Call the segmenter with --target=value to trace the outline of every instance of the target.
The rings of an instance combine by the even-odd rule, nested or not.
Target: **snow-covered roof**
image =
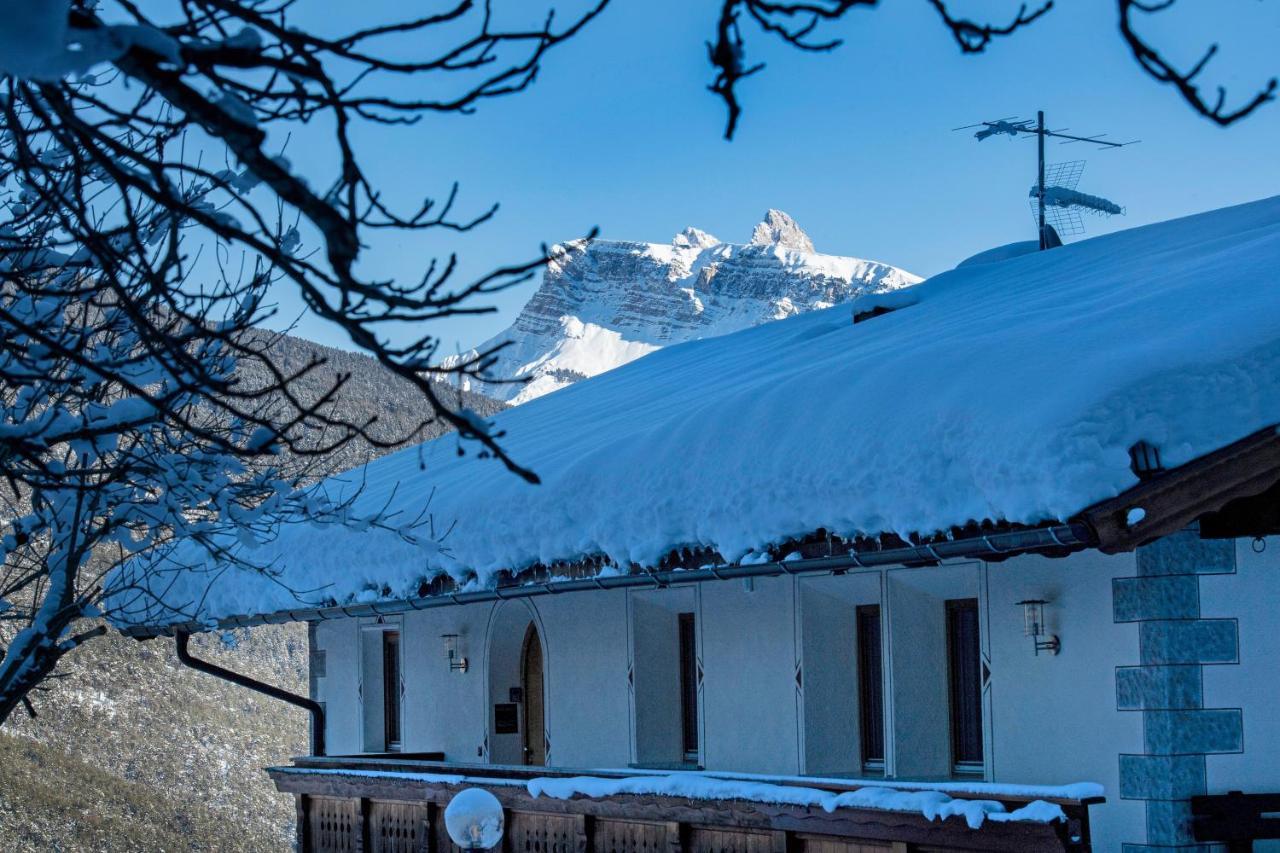
[[[772,544],[822,528],[844,535],[930,533],[981,519],[1031,524],[1069,517],[1136,484],[1127,449],[1141,439],[1159,447],[1165,466],[1179,465],[1280,420],[1280,197],[997,261],[963,266],[915,286],[712,339],[676,346],[500,414],[494,420],[514,458],[538,471],[542,485],[528,485],[492,461],[456,456],[456,438],[446,437],[388,456],[328,484],[333,492],[364,488],[356,503],[366,510],[388,506],[408,522],[428,506],[437,531],[453,526],[441,548],[420,533],[413,542],[393,532],[299,525],[252,549],[254,559],[273,559],[279,578],[223,573],[203,600],[202,619],[298,608],[297,589],[306,603],[411,598],[424,580],[443,571],[482,587],[500,570],[604,554],[620,565],[654,565],[673,547],[707,546],[730,560],[748,561]],[[200,598],[208,576],[196,574],[174,582],[165,599],[181,606]],[[850,317],[878,307],[897,309],[855,325]],[[178,619],[151,611],[134,619],[154,624]]]

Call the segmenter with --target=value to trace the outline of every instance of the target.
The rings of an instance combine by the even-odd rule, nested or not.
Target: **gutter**
[[[321,756],[325,755],[325,717],[323,705],[315,700],[295,694],[217,665],[194,657],[190,653],[188,647],[191,632],[179,629],[175,633],[175,647],[179,661],[186,666],[307,710],[311,719],[311,755]]]
[[[274,613],[218,619],[215,626],[193,622],[184,624],[132,626],[120,629],[125,635],[142,639],[175,633],[179,637],[194,632],[292,622],[383,616],[441,607],[584,591],[635,588],[657,588],[718,580],[822,574],[842,574],[852,570],[936,564],[945,560],[1001,558],[1044,550],[1074,551],[1097,546],[1099,540],[1087,524],[1077,522],[1055,526],[1007,531],[923,545],[851,553],[834,556],[743,565],[738,564],[555,580],[520,582],[488,589],[441,593],[423,597],[369,603],[279,611]]]

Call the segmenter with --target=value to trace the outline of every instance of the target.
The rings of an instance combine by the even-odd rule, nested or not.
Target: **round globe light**
[[[454,844],[466,850],[486,850],[496,847],[502,839],[504,828],[504,818],[502,806],[495,796],[487,790],[472,787],[456,794],[446,808],[444,816],[447,831]]]

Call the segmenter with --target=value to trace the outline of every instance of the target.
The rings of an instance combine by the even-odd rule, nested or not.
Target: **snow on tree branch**
[[[502,435],[440,389],[451,375],[480,377],[497,348],[442,368],[430,320],[489,310],[484,298],[531,277],[547,259],[542,256],[460,282],[455,257],[428,262],[413,282],[380,281],[359,273],[364,246],[373,230],[465,232],[489,219],[494,208],[459,216],[457,187],[404,211],[393,209],[368,173],[355,130],[361,123],[410,124],[434,112],[468,112],[487,99],[518,92],[533,84],[545,55],[600,14],[601,1],[563,23],[551,10],[515,26],[502,25],[493,3],[464,0],[445,12],[325,36],[293,26],[290,0],[183,0],[153,13],[127,0],[19,0],[0,21],[0,603],[0,724],[57,670],[59,660],[99,633],[92,621],[164,603],[198,616],[200,601],[173,603],[163,589],[196,563],[276,577],[273,568],[245,556],[287,524],[312,523],[390,531],[416,547],[439,551],[430,516],[408,519],[353,513],[350,495],[332,500],[317,483],[336,451],[356,441],[375,448],[395,446],[437,421],[527,480],[537,477],[502,450]],[[396,436],[374,428],[373,414],[349,415],[336,406],[347,378],[314,356],[286,370],[272,358],[269,291],[292,286],[311,310],[412,386],[428,406],[425,418]],[[328,175],[300,175],[278,143],[307,124],[333,151]],[[390,345],[386,330],[396,324],[421,330],[408,344]]]
[[[502,450],[500,437],[478,432],[440,395],[440,380],[459,374],[481,379],[493,351],[443,369],[436,359],[440,341],[431,331],[402,345],[388,344],[387,328],[430,328],[429,321],[493,309],[476,301],[529,279],[545,262],[547,254],[460,282],[455,256],[428,262],[416,282],[370,281],[357,271],[367,231],[467,231],[490,219],[497,207],[469,216],[456,215],[457,187],[410,210],[394,211],[368,175],[353,130],[359,123],[410,124],[433,112],[471,112],[481,101],[522,91],[534,82],[547,52],[575,35],[604,9],[603,0],[561,23],[553,10],[527,25],[503,26],[493,4],[463,0],[445,12],[324,36],[290,25],[290,3],[261,0],[186,0],[172,20],[154,20],[135,4],[121,0],[96,4],[25,0],[12,20],[0,24],[0,47],[15,47],[0,60],[7,82],[7,127],[15,136],[52,138],[83,161],[78,165],[110,180],[93,209],[120,204],[128,193],[175,214],[227,246],[267,262],[317,316],[341,328],[351,342],[417,387],[437,417],[528,481],[537,477]],[[272,129],[321,119],[332,124],[333,164],[322,184],[313,186],[270,141]],[[235,169],[211,168],[192,152],[202,138],[212,139],[234,163]],[[306,256],[297,252],[297,224],[316,235],[321,251]],[[30,183],[46,178],[40,165],[25,160],[9,162]],[[87,232],[100,226],[80,219],[74,230]],[[412,77],[414,87],[396,86],[396,80]],[[402,57],[407,45],[418,55]]]

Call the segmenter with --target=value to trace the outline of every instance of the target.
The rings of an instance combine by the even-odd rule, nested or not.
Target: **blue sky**
[[[416,279],[432,254],[459,251],[465,273],[533,257],[541,243],[570,239],[598,224],[603,237],[663,242],[689,224],[729,241],[744,241],[767,207],[785,209],[807,230],[819,251],[874,258],[928,277],[983,248],[1034,236],[1025,196],[1034,174],[1034,143],[994,139],[979,143],[950,129],[982,119],[1046,111],[1051,126],[1143,142],[1119,151],[1049,146],[1049,160],[1088,159],[1081,188],[1127,205],[1127,216],[1087,222],[1091,235],[1280,193],[1280,105],[1272,105],[1226,131],[1194,115],[1173,92],[1140,72],[1117,33],[1113,0],[1066,0],[1032,27],[976,56],[962,56],[924,0],[898,0],[874,10],[856,10],[826,30],[846,43],[830,55],[800,55],[748,30],[750,58],[767,60],[769,68],[741,85],[745,112],[736,140],[723,141],[724,108],[704,87],[710,78],[704,46],[717,14],[715,0],[614,0],[615,4],[577,39],[550,54],[538,83],[525,94],[483,103],[476,115],[430,117],[412,128],[368,128],[361,133],[371,173],[406,204],[461,182],[460,209],[474,212],[500,201],[498,218],[470,235],[395,235],[372,244],[365,273]],[[1177,13],[1153,21],[1147,31],[1184,67],[1215,39],[1223,50],[1205,77],[1242,99],[1279,67],[1269,60],[1280,40],[1280,10],[1255,0],[1185,0]],[[449,350],[476,344],[507,326],[536,286],[536,281],[493,298],[494,315],[445,320],[434,329]],[[360,25],[400,4],[390,0],[321,5],[333,24]],[[316,185],[326,183],[326,161],[299,136],[288,153]],[[333,346],[350,346],[332,330],[304,316],[297,332]],[[955,8],[1000,17],[1014,13],[1017,3],[973,2]],[[281,318],[301,310],[287,293],[280,294]]]

